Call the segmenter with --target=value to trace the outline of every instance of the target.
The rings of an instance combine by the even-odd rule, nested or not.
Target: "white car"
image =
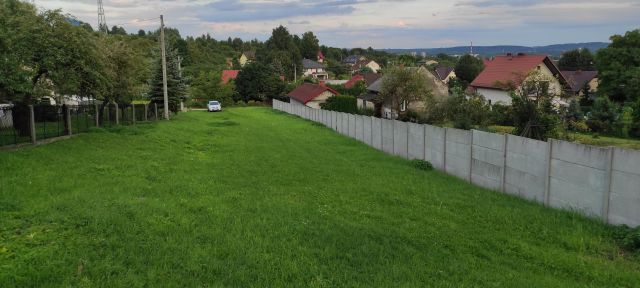
[[[222,109],[221,104],[217,101],[209,101],[208,106],[208,110],[209,112],[222,111]]]

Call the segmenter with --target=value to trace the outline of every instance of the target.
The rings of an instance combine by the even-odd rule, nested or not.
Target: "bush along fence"
[[[577,211],[591,217],[597,217],[610,224],[625,224],[633,227],[640,226],[640,151],[612,147],[604,148],[553,140],[546,142],[510,135],[490,133],[474,130],[463,130],[418,124],[311,108],[274,100],[272,108],[323,124],[341,134],[358,140],[376,149],[408,159],[419,159],[431,162],[435,168],[482,187],[499,191],[541,203],[546,206]]]
[[[63,105],[59,106],[49,105],[39,105],[17,106],[4,104],[0,109],[0,146],[13,146],[28,143],[34,144],[39,141],[86,132],[92,127],[112,127],[118,125],[134,125],[138,122],[154,121],[162,118],[164,108],[160,105],[154,104],[115,104]]]

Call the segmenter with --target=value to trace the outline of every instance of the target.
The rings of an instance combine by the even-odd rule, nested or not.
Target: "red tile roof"
[[[286,95],[291,98],[296,100],[301,103],[305,104],[311,101],[325,92],[328,91],[335,95],[339,95],[338,92],[328,87],[323,85],[319,85],[308,83],[304,83]]]
[[[231,80],[235,80],[237,77],[240,71],[241,70],[223,70],[222,74],[221,79],[222,84],[226,84]]]
[[[364,76],[360,75],[355,75],[348,81],[344,84],[344,87],[349,89],[355,86],[357,82],[362,81],[364,81]]]
[[[555,74],[561,78],[561,83],[566,83],[566,81],[558,69],[548,57],[544,55],[534,55],[518,54],[512,56],[508,54],[506,55],[496,56],[493,60],[485,61],[485,68],[474,80],[471,84],[472,87],[490,88],[494,88],[498,89],[503,88],[507,84],[512,84],[518,87],[524,79],[522,79],[539,65],[544,64]]]

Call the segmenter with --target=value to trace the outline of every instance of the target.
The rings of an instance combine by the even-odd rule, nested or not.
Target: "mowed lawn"
[[[476,187],[436,171],[427,172],[416,169],[408,161],[385,154],[314,123],[265,108],[238,108],[215,114],[203,112],[182,113],[172,121],[101,130],[43,146],[0,152],[0,287],[333,287],[640,287],[640,258],[617,248],[610,227],[568,212],[556,211],[503,194]]]

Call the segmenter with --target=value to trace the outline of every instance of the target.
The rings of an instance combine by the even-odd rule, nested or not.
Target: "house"
[[[294,105],[301,105],[317,109],[321,109],[320,104],[326,102],[327,99],[333,96],[339,95],[339,93],[333,89],[325,85],[323,81],[318,84],[304,83],[299,86],[288,94],[287,95],[290,99],[290,103]]]
[[[562,74],[567,81],[570,87],[570,91],[573,96],[582,96],[586,94],[593,94],[597,91],[599,83],[598,80],[598,71],[579,71],[561,71]]]
[[[351,73],[354,74],[359,72],[363,69],[368,68],[370,69],[372,73],[378,73],[378,72],[381,68],[379,64],[372,60],[368,60],[364,59],[365,60],[360,60],[355,63],[351,66]]]
[[[379,96],[384,82],[385,76],[381,76],[373,83],[367,87],[367,92],[362,95],[358,96],[358,107],[361,109],[374,109],[376,116],[392,119],[397,118],[398,114],[389,103],[384,103]],[[430,87],[433,97],[437,99],[442,99],[448,96],[448,86],[441,81],[431,72],[424,67],[407,67],[407,69],[423,75],[428,87]],[[408,110],[417,111],[421,111],[425,109],[425,102],[419,101],[409,103],[403,103],[400,113]]]
[[[343,59],[343,63],[345,64],[352,65],[356,64],[359,60],[360,61],[367,59],[363,56],[359,55],[351,55]]]
[[[383,76],[381,74],[373,73],[366,73],[362,74],[359,74],[355,75],[349,80],[344,84],[345,88],[351,88],[355,86],[355,84],[361,81],[364,81],[365,85],[365,86],[369,86],[379,79],[379,78]]]
[[[303,67],[304,71],[303,75],[306,77],[311,77],[317,79],[324,80],[328,79],[329,75],[328,74],[325,70],[325,65],[309,59],[303,59]]]
[[[547,55],[528,55],[523,53],[513,54],[509,53],[505,55],[496,56],[491,60],[485,61],[485,68],[474,80],[470,85],[471,89],[475,92],[482,95],[488,100],[490,104],[499,102],[507,105],[511,104],[510,92],[514,90],[518,91],[523,83],[528,80],[529,74],[535,71],[539,71],[541,76],[543,76],[545,81],[550,81],[549,90],[549,94],[559,97],[568,86],[567,81],[557,67]],[[553,102],[563,103],[558,98]]]
[[[429,66],[436,65],[440,62],[433,60],[428,60],[424,59],[426,60],[421,60],[417,62],[416,63],[417,66]]]
[[[241,66],[243,67],[247,64],[251,63],[251,62],[255,61],[256,57],[255,56],[255,51],[247,51],[243,53],[242,54],[238,60]]]
[[[241,70],[223,70],[221,78],[221,82],[224,86],[224,84],[228,84],[231,80],[235,80],[237,77],[240,71]]]
[[[437,67],[434,71],[435,76],[441,81],[446,84],[448,84],[450,80],[456,77],[455,70],[453,67],[439,66],[441,67]]]

